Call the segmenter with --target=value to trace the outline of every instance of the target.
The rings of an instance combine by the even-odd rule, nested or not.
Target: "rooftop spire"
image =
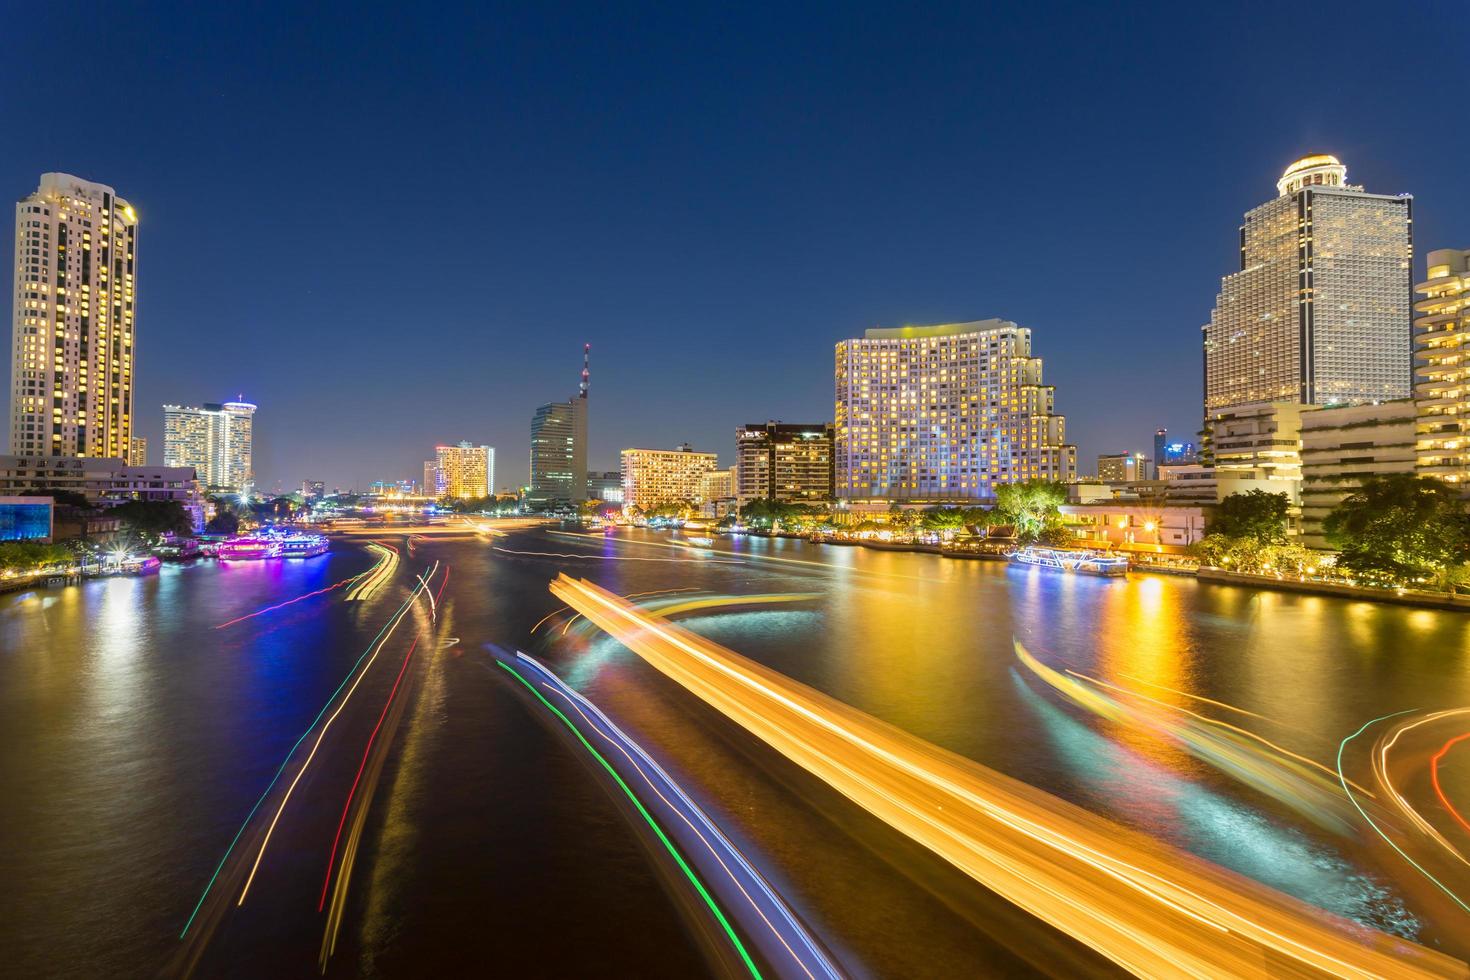
[[[585,400],[588,396],[589,385],[590,379],[590,342],[584,345],[584,363],[581,375],[579,397]]]

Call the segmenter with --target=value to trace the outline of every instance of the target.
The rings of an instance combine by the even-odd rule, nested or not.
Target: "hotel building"
[[[704,474],[717,469],[717,454],[693,451],[686,445],[674,450],[642,449],[624,449],[621,453],[621,474],[624,507],[646,511],[661,505],[698,502],[702,499]]]
[[[1415,438],[1416,409],[1412,399],[1382,404],[1334,407],[1306,413],[1300,416],[1301,528],[1302,544],[1312,548],[1329,549],[1322,525],[1330,511],[1370,479],[1387,475],[1414,472],[1416,459]]]
[[[934,501],[972,501],[992,498],[994,484],[1034,479],[1071,480],[1076,472],[1076,448],[1065,442],[1065,418],[1054,412],[1054,388],[1042,383],[1042,359],[1032,356],[1031,331],[1008,321],[992,319],[973,322],[867,330],[864,336],[836,344],[836,394],[834,447],[835,497],[845,500]]]
[[[805,424],[789,424],[772,422],[745,425],[737,430],[737,454],[735,494],[741,504],[757,499],[766,499],[789,503],[819,503],[831,500],[833,493],[833,426],[829,423]]]
[[[1243,404],[1292,401],[1310,404],[1356,404],[1405,398],[1411,391],[1411,196],[1371,194],[1345,183],[1346,167],[1330,155],[1310,155],[1290,165],[1277,183],[1278,196],[1248,212],[1240,229],[1240,270],[1224,277],[1209,324],[1204,327],[1204,398],[1206,415]]]
[[[446,496],[458,499],[477,499],[489,496],[494,485],[494,448],[487,446],[475,446],[467,441],[462,441],[455,446],[441,445],[436,447],[435,475],[437,496]]]
[[[196,529],[202,528],[204,519],[204,503],[194,467],[188,466],[130,466],[124,458],[55,457],[42,454],[28,457],[11,455],[0,457],[0,496],[19,494],[29,490],[46,489],[71,491],[82,495],[93,505],[108,506],[132,500],[179,502],[189,513]]]
[[[242,401],[221,404],[207,403],[200,407],[164,405],[164,465],[171,467],[194,467],[200,480],[207,488],[243,493],[248,491],[253,481],[253,416],[258,406]]]
[[[1456,484],[1470,494],[1470,250],[1433,250],[1428,256],[1427,280],[1416,288],[1423,298],[1416,303],[1416,333],[1418,417],[1416,427],[1416,454],[1419,473]]]
[[[133,436],[130,441],[129,453],[127,458],[130,465],[137,466],[147,466],[147,439],[139,436]]]
[[[590,345],[584,345],[584,363],[577,397],[540,406],[534,414],[531,426],[529,501],[538,506],[580,503],[587,499],[587,462],[589,371]]]
[[[1147,479],[1147,462],[1141,453],[1116,453],[1099,455],[1097,459],[1097,478],[1100,483],[1117,483],[1134,482]]]
[[[42,174],[38,190],[16,204],[10,452],[27,455],[127,458],[131,450],[134,358],[135,269],[137,218],[133,208],[108,186],[60,173]]]

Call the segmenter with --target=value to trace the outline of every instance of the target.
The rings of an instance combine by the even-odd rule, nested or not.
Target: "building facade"
[[[788,424],[773,421],[746,425],[737,430],[737,454],[735,495],[741,504],[758,498],[793,503],[822,503],[833,497],[833,427],[830,423]]]
[[[130,441],[129,453],[127,458],[130,465],[139,466],[147,465],[147,439],[139,436],[134,436]]]
[[[600,500],[606,503],[619,504],[623,503],[621,473],[617,471],[594,471],[587,474],[587,500]]]
[[[0,495],[15,495],[30,490],[65,490],[81,494],[93,505],[106,506],[131,500],[178,501],[190,514],[196,529],[203,527],[203,496],[193,467],[129,466],[123,458],[24,456],[0,456]]]
[[[1204,327],[1204,397],[1206,414],[1249,403],[1294,401],[1311,404],[1357,404],[1406,398],[1411,391],[1410,297],[1412,274],[1411,197],[1373,194],[1345,183],[1346,169],[1334,156],[1313,154],[1290,165],[1277,183],[1278,197],[1247,212],[1240,230],[1240,270],[1224,277],[1209,324]]]
[[[446,496],[458,499],[478,499],[490,496],[494,482],[494,448],[487,446],[476,446],[467,441],[462,441],[456,445],[440,445],[436,447],[435,476],[437,496]]]
[[[1076,448],[1065,442],[1065,418],[1054,411],[1054,389],[1042,383],[1042,359],[1032,356],[1031,331],[1008,321],[994,319],[962,323],[867,330],[864,337],[836,344],[836,393],[834,446],[835,496],[843,500],[884,499],[892,501],[974,501],[991,499],[995,484],[1031,479],[1070,480],[1076,475]]]
[[[54,498],[43,496],[0,496],[0,542],[25,541],[48,543],[52,540],[54,531]]]
[[[16,212],[10,449],[15,454],[128,458],[133,432],[133,400],[137,216],[132,207],[107,186],[60,173],[42,174],[38,191],[17,203]]]
[[[1295,400],[1235,406],[1215,412],[1205,421],[1214,456],[1214,474],[1221,496],[1257,489],[1286,494],[1293,505],[1299,505],[1302,474],[1301,435],[1303,417],[1317,410],[1318,406],[1299,404]]]
[[[1470,250],[1435,250],[1428,254],[1427,279],[1416,288],[1422,298],[1416,304],[1415,338],[1417,359],[1416,384],[1418,415],[1416,430],[1416,456],[1419,473],[1459,485],[1464,493],[1470,493]]]
[[[687,445],[675,450],[641,449],[637,448],[621,450],[621,476],[624,508],[647,511],[659,506],[684,503],[696,504],[701,501],[704,475],[717,468],[717,454],[692,451]]]
[[[1301,543],[1311,548],[1330,548],[1322,528],[1327,515],[1368,480],[1381,476],[1414,472],[1416,459],[1415,423],[1416,409],[1412,399],[1382,404],[1328,408],[1303,414],[1300,421],[1301,496]]]
[[[1158,502],[1103,502],[1062,504],[1059,509],[1066,525],[1077,543],[1093,547],[1113,548],[1132,552],[1162,554],[1182,554],[1206,535],[1207,509],[1214,500],[1195,505]]]
[[[1097,458],[1097,479],[1103,483],[1117,483],[1134,482],[1148,479],[1147,473],[1148,469],[1147,461],[1141,453],[1100,454]]]
[[[531,423],[529,489],[526,499],[534,506],[577,504],[587,500],[587,446],[589,422],[590,345],[584,345],[584,362],[577,396],[568,400],[544,404],[536,410]]]
[[[219,404],[207,403],[200,407],[164,405],[164,465],[174,467],[192,467],[198,472],[200,481],[208,488],[240,493],[248,492],[253,482],[253,418],[257,405],[240,401]]]

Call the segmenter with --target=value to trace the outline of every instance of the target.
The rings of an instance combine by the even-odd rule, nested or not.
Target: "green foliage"
[[[1315,571],[1320,557],[1301,545],[1284,543],[1266,543],[1252,538],[1210,533],[1190,549],[1194,557],[1202,564],[1246,573],[1267,574],[1278,572],[1285,574],[1303,574]]]
[[[116,518],[136,536],[146,541],[155,541],[167,534],[183,537],[192,536],[193,528],[189,513],[179,501],[162,501],[130,500],[110,509],[107,516]]]
[[[0,570],[6,571],[27,572],[69,562],[72,557],[71,553],[65,546],[54,544],[45,544],[33,541],[0,542]]]
[[[58,488],[38,488],[25,491],[23,495],[28,496],[42,496],[51,497],[56,507],[71,507],[81,509],[91,509],[93,505],[84,494],[73,490]]]
[[[1261,544],[1281,544],[1286,541],[1287,518],[1290,501],[1286,493],[1270,493],[1256,489],[1244,494],[1238,493],[1230,494],[1221,501],[1209,523],[1209,532],[1232,538],[1248,539]]]
[[[1011,524],[1015,529],[1017,540],[1026,543],[1062,544],[1068,539],[1059,508],[1067,499],[1066,485],[1058,482],[1039,479],[996,485],[996,506],[993,514],[987,518],[987,522]]]
[[[746,502],[740,509],[740,519],[748,527],[770,530],[783,530],[794,532],[811,529],[829,522],[829,516],[824,509],[811,505],[779,502],[767,499],[757,499]]]
[[[923,512],[921,519],[921,525],[925,530],[936,531],[955,531],[963,528],[966,524],[965,512],[962,508],[932,507]]]
[[[1372,479],[1330,513],[1323,525],[1329,542],[1341,550],[1337,566],[1366,575],[1400,583],[1420,579],[1453,580],[1452,570],[1470,560],[1470,519],[1455,489],[1438,480],[1404,473]]]
[[[220,534],[233,535],[239,532],[240,518],[234,511],[226,509],[221,509],[206,523],[205,531],[212,534]]]

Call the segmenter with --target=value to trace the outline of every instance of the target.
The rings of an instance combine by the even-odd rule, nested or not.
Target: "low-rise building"
[[[0,542],[17,541],[31,541],[48,543],[53,539],[54,501],[50,496],[0,496]]]
[[[1140,453],[1128,453],[1101,454],[1097,458],[1097,478],[1100,483],[1124,483],[1148,479],[1147,459]]]
[[[1143,502],[1097,502],[1084,504],[1063,504],[1059,509],[1069,530],[1073,533],[1076,543],[1138,553],[1178,555],[1205,536],[1209,509],[1207,505],[1178,505]]]
[[[1302,544],[1321,549],[1329,548],[1322,526],[1328,514],[1366,481],[1379,476],[1414,472],[1416,459],[1416,406],[1410,399],[1387,403],[1325,408],[1301,416],[1301,524]]]
[[[619,471],[592,471],[587,474],[587,500],[600,500],[606,503],[619,504],[623,502],[621,475]]]
[[[205,507],[194,467],[131,466],[120,458],[31,456],[0,456],[0,495],[16,494],[30,490],[63,490],[80,494],[95,506],[109,506],[131,500],[177,501],[189,512],[196,528],[203,527]]]
[[[647,511],[659,506],[683,503],[693,505],[700,501],[704,473],[717,469],[717,454],[692,451],[687,444],[673,450],[630,448],[621,451],[621,476],[624,508]]]
[[[1293,506],[1300,504],[1301,464],[1301,429],[1303,417],[1320,407],[1292,402],[1259,402],[1216,411],[1206,421],[1207,436],[1211,446],[1216,479],[1222,484],[1230,480],[1249,481],[1236,486],[1246,489],[1260,488],[1275,493],[1286,493]]]

